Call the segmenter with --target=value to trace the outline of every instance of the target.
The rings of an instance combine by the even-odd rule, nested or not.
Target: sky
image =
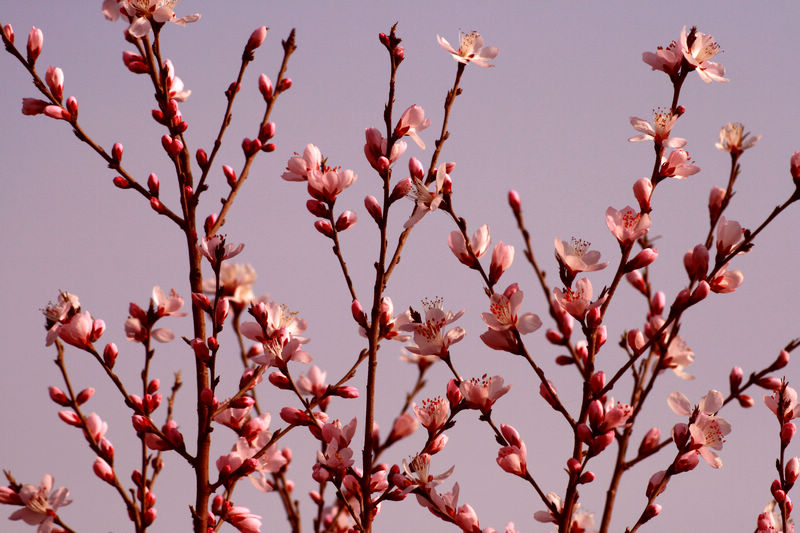
[[[251,263],[259,275],[254,290],[288,306],[309,322],[307,350],[332,380],[343,373],[364,344],[350,316],[350,299],[328,241],[315,232],[304,186],[279,179],[289,157],[314,142],[333,164],[352,169],[360,177],[336,205],[358,212],[359,222],[342,236],[342,247],[359,294],[369,298],[378,236],[363,206],[364,195],[377,195],[379,182],[363,156],[364,128],[381,126],[389,66],[377,36],[396,22],[406,52],[397,83],[396,116],[412,103],[424,107],[433,125],[420,135],[429,146],[424,152],[411,142],[394,175],[403,178],[409,155],[427,162],[441,123],[444,97],[455,76],[456,64],[436,42],[437,34],[457,43],[458,32],[476,30],[500,52],[492,69],[466,68],[441,160],[458,163],[452,174],[455,206],[472,230],[489,223],[493,241],[515,245],[518,258],[499,284],[519,283],[526,296],[521,310],[535,312],[551,327],[538,283],[521,254],[522,241],[505,201],[509,188],[519,191],[537,259],[554,281],[553,238],[581,237],[613,264],[619,248],[605,226],[605,209],[635,203],[630,187],[653,167],[648,143],[628,143],[631,115],[651,119],[653,109],[670,105],[668,77],[641,62],[641,54],[678,39],[684,24],[712,34],[723,50],[718,58],[731,82],[707,84],[691,74],[680,97],[687,111],[674,128],[702,172],[685,180],[662,183],[655,193],[652,230],[660,256],[650,272],[655,285],[671,299],[686,283],[682,255],[706,236],[708,189],[726,184],[730,158],[714,148],[720,126],[737,121],[762,139],[744,158],[729,217],[752,229],[792,192],[788,158],[799,148],[797,4],[706,3],[404,2],[231,3],[183,1],[177,15],[201,12],[204,18],[184,28],[169,25],[162,34],[162,47],[192,95],[181,107],[191,148],[210,148],[225,106],[223,93],[236,74],[243,45],[255,26],[268,25],[269,34],[246,75],[219,163],[241,168],[240,139],[253,136],[264,107],[256,83],[261,71],[275,78],[281,59],[280,41],[296,27],[298,48],[289,65],[293,88],[281,96],[274,111],[276,151],[259,156],[224,228],[229,240],[247,245],[237,261]],[[112,186],[113,173],[58,120],[20,115],[21,98],[38,96],[25,70],[8,54],[1,55],[0,144],[2,247],[6,255],[0,265],[5,371],[0,372],[0,465],[22,482],[37,483],[47,471],[70,490],[75,502],[62,513],[69,525],[82,530],[125,530],[119,498],[90,472],[94,458],[78,431],[60,422],[46,387],[60,384],[52,349],[45,347],[41,309],[63,289],[79,295],[83,308],[108,324],[102,340],[120,345],[119,373],[133,381],[141,367],[142,350],[125,340],[123,326],[130,301],[146,307],[154,284],[189,297],[183,239],[166,218],[156,216],[141,196]],[[666,435],[679,420],[664,400],[675,389],[696,401],[711,388],[726,392],[730,368],[741,365],[746,375],[767,366],[789,340],[800,335],[799,287],[792,277],[800,258],[800,210],[793,208],[766,229],[750,254],[735,259],[746,280],[736,293],[711,296],[688,313],[680,333],[697,356],[686,382],[667,372],[659,380],[632,440],[633,448],[652,425]],[[160,142],[162,130],[151,118],[152,88],[122,65],[124,23],[105,21],[98,2],[0,1],[0,23],[12,24],[22,47],[31,25],[45,32],[39,67],[60,66],[65,72],[65,94],[78,98],[81,125],[104,148],[123,142],[125,167],[143,181],[151,171],[160,175],[163,201],[175,206],[174,188]],[[449,310],[467,309],[459,323],[468,334],[453,350],[454,362],[464,376],[500,375],[515,386],[494,409],[494,420],[516,426],[527,444],[529,469],[546,491],[564,492],[564,450],[572,441],[558,417],[538,396],[538,382],[519,358],[487,349],[479,340],[487,304],[478,275],[460,265],[445,245],[453,222],[434,212],[417,225],[387,290],[399,310],[439,295]],[[751,390],[757,404],[749,411],[730,405],[721,413],[734,426],[721,453],[723,468],[714,471],[705,464],[672,480],[660,502],[665,509],[648,530],[701,529],[712,532],[755,527],[755,518],[767,502],[779,445],[776,421],[762,403],[763,390]],[[434,473],[457,467],[443,487],[459,482],[462,502],[473,505],[484,527],[502,528],[512,519],[523,532],[551,531],[532,517],[543,506],[525,484],[497,468],[495,439],[473,413],[463,414],[446,449],[434,458]],[[87,406],[108,421],[120,471],[134,440],[127,411],[87,354],[69,349],[66,360],[77,387],[95,386],[97,393]],[[400,344],[384,342],[379,370],[378,423],[386,432],[415,376],[414,369],[400,360]],[[152,531],[184,530],[192,494],[189,470],[175,460],[156,486],[158,517]],[[608,314],[609,341],[598,357],[599,368],[613,372],[625,357],[615,345],[623,331],[642,326],[647,307],[628,286],[622,286]],[[643,462],[624,478],[611,530],[632,525],[644,506],[646,479],[669,464],[673,448]],[[377,531],[454,530],[411,501],[385,505],[376,523]],[[578,402],[575,371],[553,364],[559,352],[544,340],[544,329],[529,336],[531,351],[573,410]],[[302,511],[309,512],[314,445],[297,431],[286,439],[296,455],[290,470]],[[178,342],[159,347],[152,372],[166,385],[180,367],[187,382],[193,355]],[[276,498],[242,486],[235,501],[266,517],[263,532],[287,528]],[[599,480],[581,490],[582,508],[601,515],[610,451],[592,463]],[[229,379],[221,388],[232,392],[240,370],[233,336],[222,337]],[[264,384],[259,387],[273,414],[273,429],[283,426],[276,413],[292,399]],[[420,399],[442,394],[449,374],[441,364],[433,369]],[[210,213],[227,187],[219,167],[199,212]],[[396,464],[417,451],[424,439],[421,430],[385,457]],[[359,400],[332,403],[333,415],[347,421],[363,412]],[[179,396],[176,418],[183,427],[192,427],[189,385]],[[234,434],[219,430],[214,453],[227,453]],[[165,326],[190,337],[189,319],[172,318]],[[402,205],[393,217],[392,244],[406,215]],[[591,275],[596,288],[611,281],[609,269]],[[31,530],[19,522],[3,522],[0,529],[14,533]],[[781,372],[791,381],[800,374],[794,361]],[[623,402],[629,393],[623,381],[615,395]],[[353,383],[363,390],[365,378],[360,372]]]

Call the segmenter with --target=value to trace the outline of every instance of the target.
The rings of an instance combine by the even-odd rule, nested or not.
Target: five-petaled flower
[[[451,311],[443,311],[443,301],[440,297],[430,300],[426,298],[422,302],[425,312],[424,322],[409,322],[400,326],[401,330],[413,332],[414,342],[418,345],[406,347],[408,351],[420,355],[434,355],[446,358],[449,354],[449,346],[462,340],[465,334],[464,328],[455,327],[445,332],[444,328],[462,316],[465,310],[461,310],[455,314]]]
[[[689,64],[694,67],[702,80],[707,83],[711,83],[712,81],[725,82],[730,81],[723,77],[726,71],[721,64],[709,61],[712,58],[719,52],[719,46],[710,35],[699,32],[693,29],[691,33],[694,37],[691,47],[688,43],[689,37],[686,32],[686,27],[684,26],[681,33],[680,41],[681,49],[683,56]]]
[[[485,414],[492,410],[493,404],[510,390],[511,385],[504,386],[504,379],[500,376],[487,377],[485,374],[480,378],[474,378],[462,381],[459,387],[462,394],[466,407],[473,409],[478,409]]]
[[[412,183],[413,187],[408,194],[416,203],[415,209],[410,217],[404,224],[405,229],[411,228],[428,213],[436,210],[441,203],[444,197],[444,188],[446,183],[449,183],[450,179],[446,171],[446,164],[442,163],[437,169],[435,181],[433,185],[433,191],[427,188],[422,180],[416,178],[412,178]]]
[[[715,414],[723,405],[723,395],[719,391],[711,390],[700,400],[694,421],[689,428],[692,440],[692,448],[714,468],[722,467],[722,461],[714,450],[721,450],[724,438],[731,430],[731,426],[728,421]],[[687,397],[676,390],[668,396],[667,402],[675,413],[682,416],[692,416],[692,407]]]
[[[744,126],[740,123],[729,123],[722,127],[719,133],[719,140],[715,145],[719,150],[726,151],[732,154],[740,154],[744,151],[754,146],[760,140],[761,135],[751,136],[751,132],[744,132]]]
[[[38,533],[49,533],[54,530],[58,507],[69,505],[72,501],[67,499],[69,492],[64,486],[52,491],[54,479],[52,475],[48,474],[43,477],[39,487],[27,483],[21,487],[18,494],[21,501],[25,507],[17,510],[8,517],[12,520],[22,520],[31,525],[38,525]]]
[[[607,225],[612,234],[617,238],[621,245],[632,243],[647,233],[651,225],[651,221],[648,213],[640,213],[636,211],[630,206],[626,206],[623,210],[617,210],[612,207],[608,208],[606,214]]]
[[[557,260],[560,268],[564,269],[567,279],[574,279],[575,275],[581,272],[590,272],[600,270],[609,265],[609,262],[599,263],[600,257],[600,252],[593,250],[588,250],[591,243],[574,237],[571,240],[571,244],[556,237],[554,240],[555,254]]]
[[[160,25],[167,22],[171,22],[181,26],[198,20],[202,17],[198,13],[177,18],[173,9],[179,0],[104,0],[101,11],[108,20],[116,21],[123,11],[131,23],[128,31],[135,38],[143,38],[152,30],[152,21]]]
[[[487,62],[492,60],[499,54],[499,48],[492,46],[484,47],[484,43],[483,39],[479,33],[473,31],[466,34],[460,31],[459,40],[459,47],[456,51],[445,38],[437,35],[437,41],[443,48],[451,54],[454,59],[460,63],[466,64],[471,63],[483,67],[494,67]]]
[[[654,116],[653,125],[641,118],[637,117],[630,117],[630,122],[634,129],[640,132],[640,135],[629,138],[629,142],[636,142],[653,140],[657,146],[662,146],[672,148],[681,148],[688,142],[682,138],[670,137],[671,130],[677,119],[679,117],[670,110],[665,110],[659,109],[654,111]]]

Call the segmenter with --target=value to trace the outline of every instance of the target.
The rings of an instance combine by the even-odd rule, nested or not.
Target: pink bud
[[[737,366],[732,368],[729,377],[729,382],[731,391],[734,392],[738,390],[743,378],[743,372],[742,368]]]
[[[635,330],[630,330],[627,335],[627,341],[630,348],[638,355],[642,350],[646,343],[643,333],[637,329]]]
[[[543,383],[540,384],[539,391],[540,395],[549,405],[555,409],[557,406],[556,396],[557,392],[552,382],[548,381],[547,384],[550,390],[548,390],[548,387]]]
[[[494,248],[490,265],[489,280],[491,285],[495,285],[505,271],[510,267],[513,262],[514,256],[514,247],[511,245],[507,245],[500,241]]]
[[[210,358],[210,352],[208,346],[199,338],[194,338],[190,344],[194,351],[196,356],[200,361],[204,362],[208,362]]]
[[[787,422],[783,424],[780,432],[781,442],[784,447],[788,446],[797,431],[797,428],[793,422]]]
[[[606,343],[608,337],[607,328],[604,324],[596,328],[595,342],[598,348]]]
[[[647,291],[645,282],[643,277],[641,273],[637,271],[633,271],[626,274],[626,280],[637,290],[646,296],[647,296]]]
[[[654,248],[647,248],[642,250],[631,260],[625,265],[625,271],[628,272],[648,266],[656,260],[658,256],[658,251]]]
[[[47,105],[43,111],[44,114],[51,118],[68,121],[72,118],[69,112],[65,109],[60,106],[56,105]]]
[[[596,477],[594,473],[590,471],[585,471],[580,477],[578,481],[578,483],[582,484],[586,484],[590,483],[594,481]]]
[[[421,162],[415,157],[410,157],[408,165],[411,178],[421,181],[423,180],[425,173],[424,168]]]
[[[292,85],[292,80],[289,78],[284,78],[282,79],[281,79],[278,85],[278,92],[282,92],[288,90]]]
[[[581,442],[588,444],[592,442],[593,436],[591,429],[585,424],[579,424],[576,429],[577,435]]]
[[[641,523],[644,523],[656,516],[661,512],[662,508],[660,504],[653,503],[648,506],[643,513],[641,520]]]
[[[14,44],[15,35],[12,27],[9,23],[3,27],[2,28],[3,33],[7,40],[12,44]]]
[[[655,451],[659,443],[660,437],[660,430],[656,427],[652,427],[645,435],[642,440],[637,453],[641,456],[648,455],[654,451]]]
[[[322,218],[326,218],[330,215],[330,211],[326,205],[326,204],[318,200],[309,199],[306,203],[307,210],[312,214],[318,217]]]
[[[112,160],[117,163],[121,161],[123,154],[123,145],[117,142],[113,144],[112,149]]]
[[[357,216],[355,212],[347,210],[340,215],[336,221],[336,230],[341,232],[346,230],[353,226],[357,221]]]
[[[208,157],[206,153],[203,149],[198,149],[195,155],[198,166],[202,169],[205,169],[208,163]]]
[[[99,457],[98,457],[95,462],[93,466],[93,470],[96,475],[101,479],[109,483],[113,483],[114,479],[114,473],[112,469],[106,461]]]
[[[678,423],[673,426],[672,433],[673,438],[674,442],[679,449],[685,445],[688,439],[689,435],[689,431],[687,425],[683,423]]]
[[[571,457],[567,462],[567,466],[570,472],[575,473],[580,472],[581,468],[581,461],[573,457]]]
[[[275,136],[276,126],[274,122],[266,122],[261,128],[259,134],[258,140],[263,144]]]
[[[174,139],[168,135],[163,135],[161,139],[162,146],[171,158],[175,158],[183,149],[183,145],[181,141],[176,138]]]
[[[258,86],[264,100],[267,101],[271,99],[273,95],[273,85],[270,79],[267,75],[262,73],[259,77],[258,82]]]
[[[147,393],[149,394],[153,394],[159,390],[160,386],[160,380],[157,378],[153,378],[148,385],[147,389]]]
[[[718,187],[712,187],[710,192],[708,205],[710,218],[713,221],[717,221],[721,213],[722,204],[726,194],[725,190]]]
[[[650,202],[653,189],[654,188],[652,182],[646,177],[636,181],[633,187],[634,194],[639,204],[640,211],[644,213],[648,213],[651,211]]]
[[[598,327],[602,322],[602,316],[601,311],[599,307],[592,307],[586,315],[586,320],[589,327],[594,328]]]
[[[76,120],[78,115],[78,103],[75,97],[71,96],[67,98],[66,105],[68,111],[69,111],[72,120]],[[69,118],[64,120],[70,120]]]
[[[800,152],[794,152],[790,159],[790,173],[796,186],[800,181]],[[11,36],[13,37],[13,32]],[[11,39],[13,43],[13,38]]]
[[[43,113],[45,109],[49,105],[49,102],[43,100],[32,98],[23,98],[22,107],[21,111],[23,115],[27,115],[31,116],[36,115]]]
[[[230,186],[233,188],[236,184],[236,173],[231,167],[227,165],[223,165],[222,168],[228,184]]]
[[[163,213],[164,211],[164,207],[163,205],[157,197],[154,196],[150,198],[150,204],[152,209],[158,213]]]
[[[204,230],[208,236],[217,221],[218,217],[218,213],[212,213],[205,218],[204,225]]]
[[[147,183],[149,191],[153,196],[158,197],[160,184],[158,177],[155,173],[151,173],[148,178]]]
[[[119,188],[122,189],[126,189],[130,188],[131,185],[126,178],[120,176],[116,176],[113,180],[114,185]]]
[[[56,403],[62,406],[69,406],[70,402],[63,391],[57,387],[53,386],[49,386],[48,390],[50,398]]]
[[[267,34],[267,30],[266,26],[261,26],[254,30],[251,34],[245,47],[245,53],[252,53],[256,49],[261,46],[265,39]]]
[[[156,518],[157,514],[157,510],[155,508],[151,508],[144,512],[143,521],[145,526],[148,526],[152,524]]]
[[[30,32],[29,32],[27,44],[27,60],[30,66],[33,66],[41,52],[43,43],[43,32],[39,29],[33,26]]]
[[[738,402],[739,402],[741,407],[745,408],[749,408],[753,406],[754,404],[754,400],[751,396],[744,394],[742,394],[737,397]]]
[[[708,269],[709,255],[708,250],[703,244],[699,244],[684,255],[684,265],[690,280],[699,280],[705,278]]]
[[[359,392],[357,388],[352,386],[341,386],[332,390],[332,394],[339,397],[348,399],[359,398]]]
[[[215,312],[215,318],[216,324],[222,324],[227,317],[230,311],[230,301],[226,298],[222,298],[218,300]]]
[[[761,377],[756,383],[757,385],[769,390],[776,390],[780,389],[781,385],[781,379],[774,377]]]
[[[662,486],[662,481],[664,480],[666,472],[665,470],[661,470],[652,475],[648,482],[646,490],[646,496],[649,498],[653,498],[664,492],[666,488],[666,482]]]
[[[45,78],[47,84],[55,99],[60,102],[63,96],[63,91],[64,77],[62,69],[57,67],[49,66]]]
[[[282,373],[278,371],[270,373],[268,377],[269,382],[278,388],[284,390],[288,390],[291,388],[291,384],[288,378]]]
[[[772,369],[777,370],[785,367],[788,363],[790,359],[790,355],[788,351],[782,349],[779,355],[771,366]]]
[[[449,439],[449,438],[445,433],[441,433],[426,447],[425,451],[432,455],[437,453],[441,451],[446,445]]]
[[[407,196],[410,191],[412,187],[412,178],[405,178],[397,183],[394,187],[390,195],[389,199],[389,203],[392,203],[398,200]]]
[[[455,380],[456,379],[451,379],[448,383],[447,388],[446,395],[449,402],[451,408],[455,408],[462,400],[463,396],[458,385]]]
[[[663,313],[666,303],[666,298],[665,293],[661,291],[657,291],[651,300],[650,305],[650,312],[654,315],[660,315]]]
[[[208,387],[204,387],[200,392],[199,399],[201,404],[210,407],[214,405],[214,404],[218,402],[212,390]]]
[[[206,342],[210,350],[215,351],[219,350],[219,345],[217,340],[215,336],[211,336],[209,337],[208,337]]]
[[[521,199],[519,193],[515,190],[509,190],[508,195],[508,201],[509,205],[514,213],[517,214],[521,211]]]
[[[367,319],[366,314],[362,306],[358,300],[353,300],[351,307],[351,312],[354,319],[360,326],[366,329],[367,327]]]
[[[112,342],[106,345],[104,349],[103,356],[104,362],[109,368],[113,368],[116,359],[118,354],[118,350],[116,344]]]
[[[595,394],[599,393],[605,385],[606,381],[606,374],[602,371],[598,371],[592,375],[589,381],[589,386],[591,391]]]
[[[680,473],[689,471],[695,468],[699,462],[698,453],[695,451],[690,451],[683,454],[675,460],[674,467],[676,473]]]
[[[691,295],[688,301],[688,305],[692,305],[706,298],[710,294],[711,288],[709,284],[704,280],[703,280],[698,283],[697,287],[693,290]]]
[[[800,459],[795,456],[788,461],[785,466],[785,481],[788,485],[787,490],[793,485],[800,475]]]
[[[67,410],[59,411],[58,415],[64,422],[70,425],[77,427],[82,427],[82,423],[80,418],[75,412]]]
[[[604,411],[602,403],[598,400],[594,400],[589,404],[588,411],[588,416],[591,427],[595,429],[599,428],[602,424],[604,417]]]
[[[104,321],[100,319],[95,319],[92,324],[92,330],[89,337],[90,342],[96,342],[101,337],[105,330],[106,326]]]
[[[374,196],[369,195],[365,197],[364,203],[366,208],[368,212],[376,222],[376,223],[380,224],[382,217],[382,212],[381,207],[377,200]]]
[[[333,229],[328,221],[324,220],[317,220],[314,224],[315,229],[325,236],[329,238],[333,238]]]
[[[80,391],[76,398],[76,404],[81,405],[87,401],[93,396],[95,392],[94,388],[89,387]]]
[[[201,309],[206,312],[210,312],[211,306],[209,298],[205,294],[199,293],[192,293],[192,301],[193,305]]]

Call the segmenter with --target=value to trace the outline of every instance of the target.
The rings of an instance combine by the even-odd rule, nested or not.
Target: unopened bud
[[[292,85],[292,80],[289,78],[284,78],[282,79],[281,79],[278,85],[278,92],[282,92],[288,90]]]
[[[637,290],[646,296],[648,296],[645,282],[643,277],[641,273],[635,270],[626,274],[626,280]]]
[[[593,394],[597,394],[602,390],[605,385],[606,381],[606,374],[602,371],[598,371],[592,375],[589,381],[589,387]]]
[[[656,260],[658,256],[658,251],[654,248],[646,248],[642,250],[632,259],[625,265],[625,272],[629,272],[648,266]]]
[[[110,368],[113,368],[116,359],[118,354],[118,350],[116,344],[112,342],[106,345],[104,349],[103,356],[104,363]]]
[[[195,156],[196,160],[199,167],[204,170],[208,164],[208,157],[204,149],[197,149]]]
[[[455,379],[451,379],[448,383],[446,393],[447,398],[449,402],[451,409],[455,407],[462,401],[463,397],[459,387],[456,382]]]
[[[271,81],[266,74],[261,74],[258,81],[258,86],[263,98],[267,100],[271,99],[273,94],[273,86]]]
[[[780,432],[781,442],[783,447],[787,447],[798,430],[794,423],[790,422],[786,422],[782,427]]]
[[[790,359],[790,355],[788,351],[782,349],[779,355],[771,366],[772,370],[777,370],[785,367],[788,363]]]
[[[729,376],[729,380],[730,388],[732,392],[738,391],[738,390],[743,378],[743,372],[742,368],[737,366],[732,368]]]
[[[507,198],[508,198],[508,203],[513,212],[517,215],[521,210],[521,199],[519,193],[515,190],[511,189],[513,190],[509,190]]]
[[[269,374],[268,378],[269,382],[278,388],[284,390],[288,390],[291,388],[291,384],[288,378],[282,373],[278,371],[276,371]]]
[[[356,213],[350,210],[346,210],[337,218],[335,226],[337,231],[341,232],[346,230],[353,226],[357,221],[357,217]]]
[[[76,404],[81,405],[87,401],[93,396],[95,392],[94,388],[89,387],[80,391],[76,398]]]
[[[333,238],[333,229],[331,225],[328,221],[324,220],[317,220],[314,224],[315,229],[325,236],[329,238]]]
[[[737,399],[741,407],[745,408],[749,408],[753,406],[754,404],[754,400],[751,396],[744,394],[742,394],[737,397]]]
[[[645,435],[642,440],[637,453],[641,456],[646,456],[655,451],[659,443],[660,437],[660,430],[656,427],[652,427]]]
[[[374,196],[369,195],[365,197],[364,203],[367,210],[376,223],[380,223],[382,218],[382,210],[380,205],[377,200]]]
[[[394,187],[391,193],[389,198],[389,202],[392,203],[408,195],[411,190],[412,186],[412,178],[405,178],[397,183]]]
[[[653,185],[650,179],[645,177],[638,180],[634,183],[633,190],[635,196],[639,204],[640,210],[643,213],[649,213],[651,210],[650,201],[653,189],[654,189]]]
[[[56,403],[62,406],[69,406],[70,402],[63,391],[57,387],[52,386],[48,388],[48,392],[51,399]]]
[[[261,46],[265,39],[267,34],[267,30],[266,26],[261,26],[252,32],[244,49],[245,53],[252,53],[256,49]]]
[[[233,168],[227,165],[223,165],[222,168],[227,182],[230,187],[235,187],[237,178],[236,173]]]
[[[642,517],[640,520],[641,523],[645,523],[656,516],[661,512],[662,508],[660,504],[653,503],[648,506],[643,513]]]

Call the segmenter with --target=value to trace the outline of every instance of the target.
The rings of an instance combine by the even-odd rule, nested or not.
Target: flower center
[[[573,237],[571,239],[571,244],[575,255],[579,257],[583,257],[591,243],[587,241]]]
[[[458,49],[458,54],[465,57],[468,55],[472,55],[472,53],[477,36],[478,38],[478,33],[473,30],[471,33],[465,34],[461,37],[459,51]]]
[[[640,214],[632,210],[628,210],[623,213],[622,217],[622,221],[626,229],[630,229],[635,228],[638,224],[640,220]]]

